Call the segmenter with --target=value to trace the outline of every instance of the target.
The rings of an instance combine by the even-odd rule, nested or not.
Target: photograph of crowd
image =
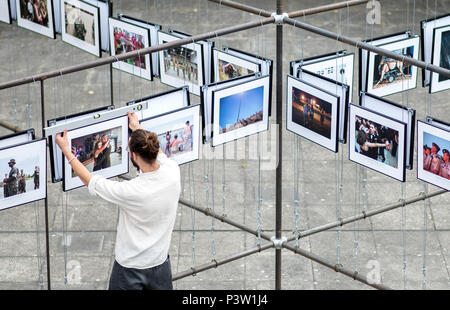
[[[444,139],[434,135],[430,133],[424,132],[423,135],[423,170],[443,178],[450,181],[450,141]]]
[[[373,82],[372,89],[380,88],[388,86],[393,84],[400,83],[404,80],[407,81],[407,80],[412,81],[412,66],[399,60],[392,59],[386,56],[382,56],[377,54],[374,59]],[[414,45],[411,46],[395,50],[393,52],[406,57],[413,57],[414,53]]]
[[[72,152],[83,165],[91,172],[97,171],[121,164],[122,162],[122,139],[121,135],[122,131],[122,127],[118,127],[107,130],[72,139],[71,144]],[[78,177],[72,169],[72,178]]]
[[[20,9],[21,19],[25,19],[43,26],[48,27],[49,25],[49,14],[46,0],[17,0],[20,1]]]
[[[218,61],[219,71],[218,69],[219,75],[219,81],[224,81],[230,79],[248,75],[255,73],[255,72],[251,70],[224,60],[220,60]]]
[[[65,19],[65,32],[70,35],[78,39],[93,45],[95,44],[95,25],[94,14],[91,13],[78,7],[64,1]]]
[[[264,86],[250,89],[245,91],[221,98],[220,100],[219,123],[219,133],[221,134],[245,127],[263,120],[264,94]]]
[[[143,35],[135,34],[137,33],[130,32],[120,27],[114,26],[113,31],[114,45],[115,55],[119,55],[125,53],[145,48],[144,39]],[[133,58],[129,58],[123,61],[128,64],[146,70],[145,54],[144,56],[140,55]]]
[[[398,168],[398,158],[399,132],[397,131],[372,121],[356,115],[355,130],[355,152],[394,168]]]
[[[14,158],[0,158],[0,186],[2,189],[0,192],[0,198],[4,198],[19,195],[39,189],[40,185],[39,168],[39,155],[33,155],[23,154]]]
[[[198,62],[199,58],[196,51],[182,46],[171,48],[163,51],[164,63],[164,71],[167,75],[185,80],[197,85],[198,85]],[[163,43],[167,43],[165,40]]]
[[[292,87],[292,121],[297,124],[308,129],[329,139],[331,138],[331,134],[332,104],[325,101],[310,94],[295,87]]]

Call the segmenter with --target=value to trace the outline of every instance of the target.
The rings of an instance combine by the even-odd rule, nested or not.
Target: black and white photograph
[[[447,190],[450,190],[450,137],[449,124],[444,124],[443,127],[428,123],[429,122],[417,121],[417,175],[418,179]]]
[[[49,143],[49,147],[51,170],[52,182],[54,183],[59,182],[63,180],[63,159],[64,157],[60,148],[56,145],[55,138],[55,134],[48,136]],[[113,105],[94,109],[80,113],[73,114],[53,119],[47,120],[47,126],[49,127],[63,124],[67,124],[91,117],[96,114],[114,109]]]
[[[61,36],[62,40],[96,56],[101,57],[100,26],[99,11],[98,7],[93,6],[82,1],[76,0],[61,0],[61,15],[62,21]]]
[[[128,116],[121,117],[80,128],[68,131],[67,137],[73,154],[88,170],[94,174],[99,174],[107,178],[113,177],[127,173],[129,168],[128,161],[129,158],[127,149],[128,141]],[[64,158],[64,175],[63,190],[67,191],[84,186],[80,179],[74,172],[67,159],[68,158]]]
[[[12,21],[11,14],[10,5],[9,0],[0,0],[0,22],[5,22],[3,23],[11,24],[11,19]]]
[[[354,71],[354,60],[355,56],[354,53],[348,53],[344,50],[336,53],[329,54],[313,57],[291,62],[291,75],[300,78],[300,74],[302,70],[306,70],[324,77],[338,82],[348,86],[349,88],[349,103],[353,103],[352,102]]]
[[[348,121],[347,117],[348,113],[349,97],[349,86],[341,83],[335,80],[329,79],[322,75],[317,74],[309,71],[305,69],[301,69],[298,74],[298,78],[304,82],[308,83],[339,97],[339,115],[338,136],[338,140],[342,143],[346,143],[347,139],[347,127]]]
[[[167,50],[160,51],[159,54],[161,82],[174,87],[181,87],[187,85],[191,93],[200,96],[200,88],[204,83],[204,77],[203,58],[202,45],[198,43],[191,43],[185,45],[174,47]],[[162,44],[181,39],[180,37],[160,31],[159,30],[158,35],[159,44]]]
[[[127,106],[135,104],[143,104],[148,107],[137,112],[135,112],[139,119],[140,120],[147,119],[159,115],[165,114],[179,109],[188,106],[190,103],[189,90],[187,86],[176,89],[132,101],[127,103]]]
[[[46,198],[46,139],[41,139],[27,142],[20,144],[4,148],[0,148],[0,210],[2,210],[13,207],[36,201],[41,200]]]
[[[379,55],[370,51],[368,58],[367,81],[367,92],[375,95],[381,97],[413,89],[417,87],[417,82],[418,68],[400,60],[392,59],[386,56]],[[401,56],[412,58],[418,60],[419,56],[419,50],[420,38],[417,36],[386,44],[380,44],[379,47],[393,52]]]
[[[200,98],[202,106],[203,114],[202,120],[203,144],[211,141],[212,134],[213,102],[213,91],[247,82],[248,81],[253,80],[257,78],[257,74],[253,74],[251,75],[244,76],[237,78],[202,86],[201,91]]]
[[[338,152],[339,101],[339,97],[292,76],[288,76],[287,81],[287,103],[286,107],[287,119],[287,130],[292,132],[322,146],[334,152]]]
[[[364,107],[375,112],[388,115],[392,118],[402,122],[406,123],[406,151],[405,155],[406,159],[406,169],[413,170],[414,156],[415,128],[416,120],[416,112],[413,108],[406,107],[388,100],[384,98],[378,97],[367,93],[361,92],[360,97],[360,106]]]
[[[406,166],[405,168],[406,150],[406,123],[352,104],[350,105],[349,126],[349,159],[352,161],[379,172],[402,182],[405,182]]]
[[[213,60],[214,82],[219,82],[227,80],[260,72],[260,65],[257,63],[231,54],[218,49],[213,49]]]
[[[110,17],[109,22],[111,56],[115,56],[142,49],[150,46],[150,37],[149,30],[146,28],[137,26],[133,24]],[[120,61],[112,63],[113,68],[120,70],[148,80],[153,80],[152,70],[152,66],[149,53],[148,55],[139,55]]]
[[[19,26],[38,33],[53,39],[55,38],[55,33],[52,0],[16,0],[17,18],[18,27]]]
[[[432,63],[432,58],[434,42],[434,38],[433,37],[434,33],[434,29],[450,25],[450,14],[446,13],[448,14],[438,16],[434,16],[426,20],[421,21],[420,26],[421,36],[421,49],[422,61],[428,63]],[[431,72],[427,70],[422,70],[422,83],[423,87],[430,86]]]
[[[212,95],[213,107],[213,117],[212,122],[213,126],[212,137],[212,145],[213,147],[251,135],[268,130],[268,119],[270,76],[264,76],[247,82],[213,91]]]
[[[148,22],[132,17],[126,15],[120,14],[119,17],[120,20],[133,24],[140,27],[147,28],[150,33],[150,46],[154,46],[158,45],[158,32],[161,28],[160,25]],[[152,73],[154,77],[159,77],[159,53],[152,53],[151,56],[152,68],[153,72]]]
[[[450,69],[450,23],[449,25],[442,27],[434,29],[433,49],[432,60],[432,64],[446,69]],[[450,78],[444,76],[434,72],[431,74],[430,93],[434,93],[440,91],[450,89]]]
[[[160,148],[167,157],[176,161],[179,166],[199,159],[200,133],[200,105],[194,105],[151,118],[147,119],[141,121],[141,126],[146,130],[156,133],[158,137]]]

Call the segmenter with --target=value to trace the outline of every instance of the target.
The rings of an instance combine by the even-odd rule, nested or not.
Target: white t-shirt
[[[119,206],[119,217],[115,248],[116,261],[121,265],[128,268],[145,269],[160,265],[167,259],[173,228],[175,223],[177,206],[181,190],[180,175],[180,170],[176,162],[167,158],[165,154],[161,153],[157,157],[160,167],[156,171],[140,174],[132,180],[119,182],[106,179],[98,174],[91,177],[88,188],[91,195],[97,195],[106,200]]]

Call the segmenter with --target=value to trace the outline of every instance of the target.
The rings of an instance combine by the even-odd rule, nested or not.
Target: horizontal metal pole
[[[365,284],[380,290],[390,290],[392,289],[382,284],[371,283],[367,281],[367,279],[358,273],[354,271],[349,270],[345,268],[339,264],[334,264],[329,261],[314,254],[310,252],[294,246],[284,243],[283,247],[292,251],[295,253],[303,256],[324,266],[334,270],[335,271],[343,274]]]
[[[179,202],[179,203],[191,208],[197,211],[204,213],[204,214],[215,218],[223,222],[250,233],[256,236],[260,235],[261,237],[262,238],[268,241],[271,241],[271,237],[263,233],[258,234],[258,231],[236,222],[227,218],[226,215],[219,215],[215,213],[210,209],[200,207],[180,197]]]
[[[222,5],[238,9],[242,11],[243,11],[251,13],[264,17],[269,17],[271,16],[271,12],[261,9],[257,8],[247,5],[232,1],[224,0],[209,0],[210,2],[214,2],[219,4]]]
[[[450,77],[450,70],[437,66],[414,59],[409,57],[402,56],[398,54],[388,50],[366,43],[360,41],[356,41],[349,38],[321,28],[310,25],[306,23],[302,22],[289,18],[284,18],[283,22],[294,26],[329,38],[334,40],[366,50],[394,59],[419,67],[426,70],[440,74],[447,77]]]
[[[291,18],[301,17],[315,14],[343,8],[359,5],[367,3],[373,0],[354,0],[352,1],[347,1],[326,5],[325,5],[313,8],[295,11],[288,13],[288,17]]]
[[[443,194],[448,193],[448,191],[441,189],[428,194],[423,194],[421,193],[404,201],[400,201],[395,203],[390,204],[386,206],[363,212],[360,214],[345,218],[340,221],[336,221],[320,226],[300,232],[298,236],[295,236],[288,238],[288,242],[295,240],[297,238],[302,238],[324,231],[360,220],[395,209],[401,207],[411,204]]]
[[[178,273],[171,278],[175,281],[188,276],[192,276],[196,274],[213,268],[217,268],[219,266],[236,260],[250,255],[255,254],[273,247],[273,243],[268,243],[258,247],[256,247],[228,257],[217,261],[215,260],[209,263],[201,265],[196,267],[192,267],[191,269]]]
[[[274,17],[269,17],[263,19],[225,28],[219,30],[197,35],[150,47],[122,54],[115,56],[111,56],[85,63],[67,67],[52,71],[7,82],[0,84],[0,90],[35,82],[47,79],[81,71],[110,64],[119,61],[127,59],[146,55],[152,53],[157,52],[171,48],[221,36],[269,24],[275,21]]]
[[[18,132],[23,131],[18,127],[13,125],[7,122],[3,121],[0,120],[0,126],[10,130],[14,132]]]

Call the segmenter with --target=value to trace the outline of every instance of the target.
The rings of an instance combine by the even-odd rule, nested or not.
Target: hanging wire
[[[192,240],[191,238],[192,246],[192,252],[191,250],[192,256],[192,266],[195,266],[195,244],[196,240],[195,219],[195,211],[192,207],[191,209],[191,213],[192,229]],[[189,173],[190,193],[190,201],[193,201],[194,204],[196,204],[195,185],[193,167],[193,165],[189,165]]]
[[[211,200],[212,207],[212,211],[214,214],[215,210],[215,204],[214,183],[214,169],[215,161],[214,148],[212,148],[212,154],[213,154],[211,162],[211,194],[212,202]],[[215,240],[214,236],[215,230],[215,218],[211,216],[211,241],[212,259],[215,260],[216,251],[215,248]]]

